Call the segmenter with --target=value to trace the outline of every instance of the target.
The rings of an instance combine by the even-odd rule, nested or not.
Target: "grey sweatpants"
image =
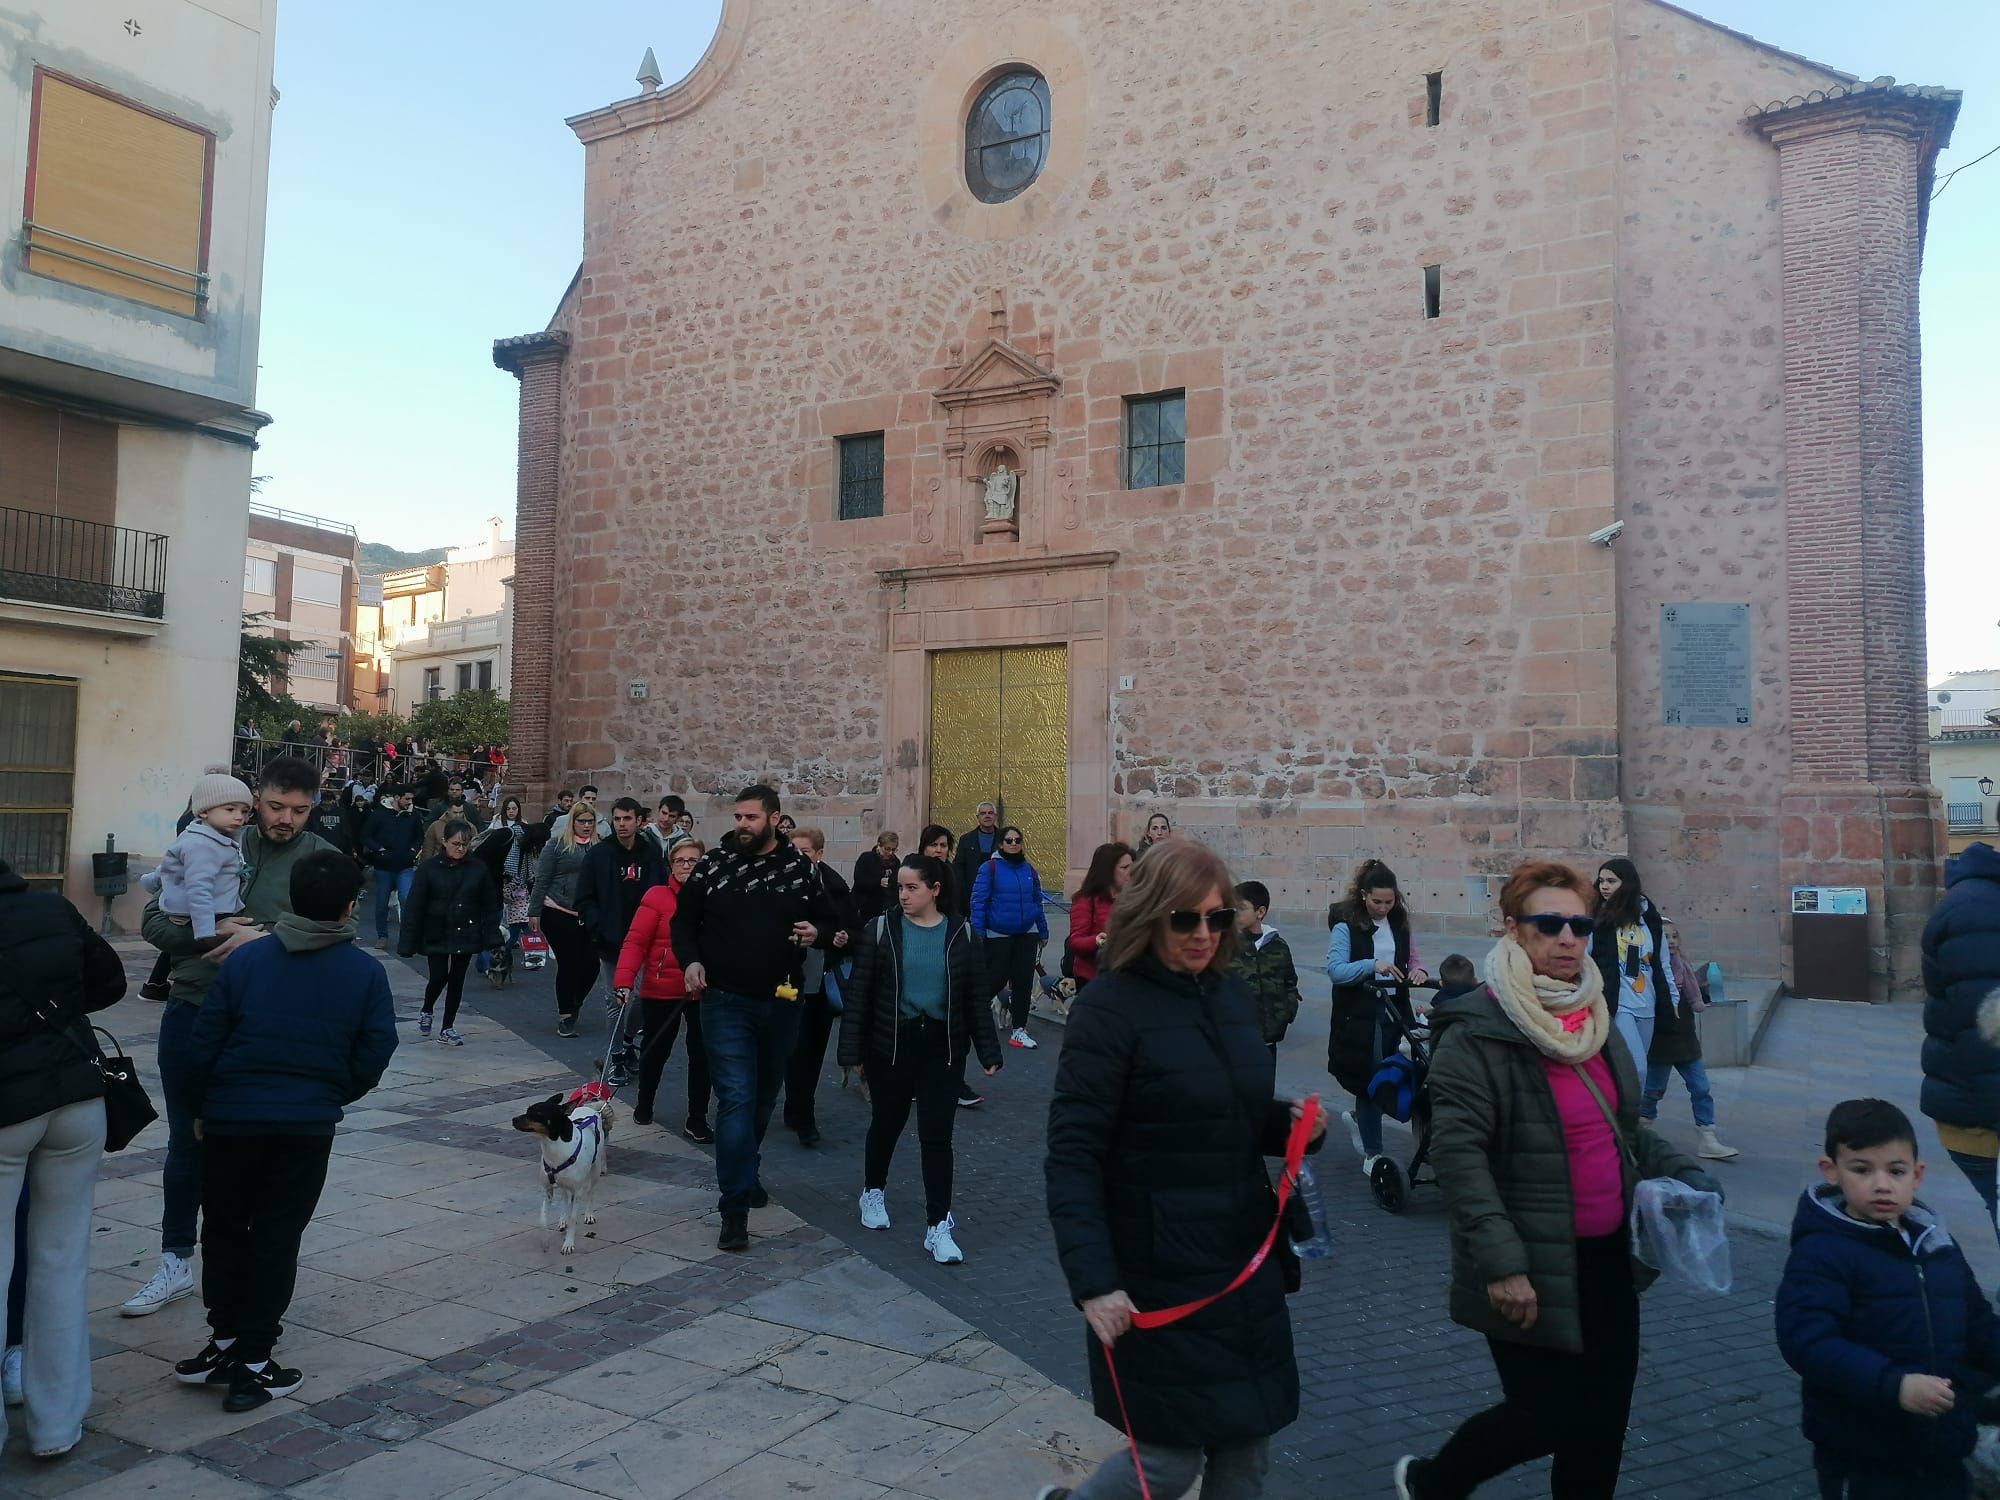
[[[28,1221],[27,1297],[23,1333],[23,1378],[29,1446],[34,1450],[58,1449],[78,1441],[91,1400],[87,1292],[94,1186],[106,1136],[102,1098],[68,1105],[0,1130],[0,1202],[17,1203],[24,1175],[32,1187]],[[0,1285],[12,1274],[14,1236],[0,1234]],[[6,1418],[0,1413],[0,1442],[6,1437]]]
[[[1197,1448],[1166,1447],[1142,1442],[1137,1445],[1148,1485],[1155,1500],[1179,1500],[1200,1478],[1203,1500],[1256,1500],[1262,1496],[1269,1459],[1268,1437],[1248,1441]],[[1141,1500],[1142,1493],[1129,1450],[1122,1447],[1071,1492],[1072,1500]]]

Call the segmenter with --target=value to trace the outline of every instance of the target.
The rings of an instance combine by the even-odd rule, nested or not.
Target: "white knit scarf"
[[[1580,1065],[1600,1052],[1612,1027],[1603,995],[1601,976],[1596,964],[1586,956],[1578,983],[1573,986],[1535,972],[1525,951],[1512,937],[1502,936],[1489,955],[1485,971],[1489,985],[1506,1015],[1542,1054],[1558,1061]],[[1565,1025],[1563,1019],[1582,1012],[1583,1020]]]

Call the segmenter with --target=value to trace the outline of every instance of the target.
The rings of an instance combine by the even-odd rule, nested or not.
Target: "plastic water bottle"
[[[1295,1190],[1306,1206],[1310,1217],[1313,1233],[1309,1239],[1293,1241],[1294,1252],[1303,1260],[1327,1258],[1331,1252],[1331,1243],[1323,1201],[1310,1165],[1302,1161],[1299,1168]]]

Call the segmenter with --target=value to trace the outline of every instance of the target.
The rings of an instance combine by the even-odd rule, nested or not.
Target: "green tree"
[[[427,702],[416,708],[409,718],[409,731],[430,741],[435,748],[453,754],[465,754],[476,746],[506,744],[509,734],[509,709],[507,700],[492,690],[471,689]]]
[[[294,653],[309,644],[302,641],[281,639],[258,630],[259,625],[273,618],[268,612],[243,614],[239,653],[237,695],[238,722],[251,718],[259,719],[282,712],[294,702],[271,691],[271,684]],[[296,713],[285,713],[284,718],[308,716],[312,711],[300,707]]]

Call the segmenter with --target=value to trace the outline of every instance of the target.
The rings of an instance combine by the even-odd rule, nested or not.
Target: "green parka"
[[[1268,1044],[1281,1043],[1291,1022],[1296,1018],[1301,1002],[1298,978],[1289,946],[1281,935],[1271,928],[1267,941],[1261,945],[1246,937],[1233,966],[1233,972],[1244,979],[1249,989],[1264,1041]]]
[[[333,845],[308,830],[300,829],[291,840],[281,843],[268,840],[253,821],[239,835],[246,872],[243,879],[241,914],[267,927],[291,912],[290,881],[294,865],[310,853],[335,850]],[[201,1005],[215,980],[219,965],[210,961],[197,945],[191,928],[176,922],[160,910],[157,896],[145,908],[140,929],[145,940],[172,960],[168,993],[171,1001]]]
[[[1574,1209],[1564,1131],[1541,1055],[1484,986],[1436,1005],[1429,1014],[1435,1045],[1427,1083],[1432,1110],[1432,1159],[1449,1216],[1452,1268],[1450,1311],[1455,1321],[1493,1338],[1578,1353],[1582,1348],[1576,1268]],[[1629,1052],[1614,1029],[1603,1050],[1613,1072],[1620,1134],[1634,1149],[1639,1177],[1673,1177],[1706,1191],[1720,1191],[1710,1174],[1639,1121],[1640,1081]],[[1527,1331],[1504,1318],[1487,1299],[1488,1284],[1516,1274],[1527,1275],[1538,1297],[1538,1319]],[[1655,1274],[1635,1262],[1634,1281],[1643,1291]],[[1624,1192],[1628,1216],[1636,1179],[1628,1164]]]

